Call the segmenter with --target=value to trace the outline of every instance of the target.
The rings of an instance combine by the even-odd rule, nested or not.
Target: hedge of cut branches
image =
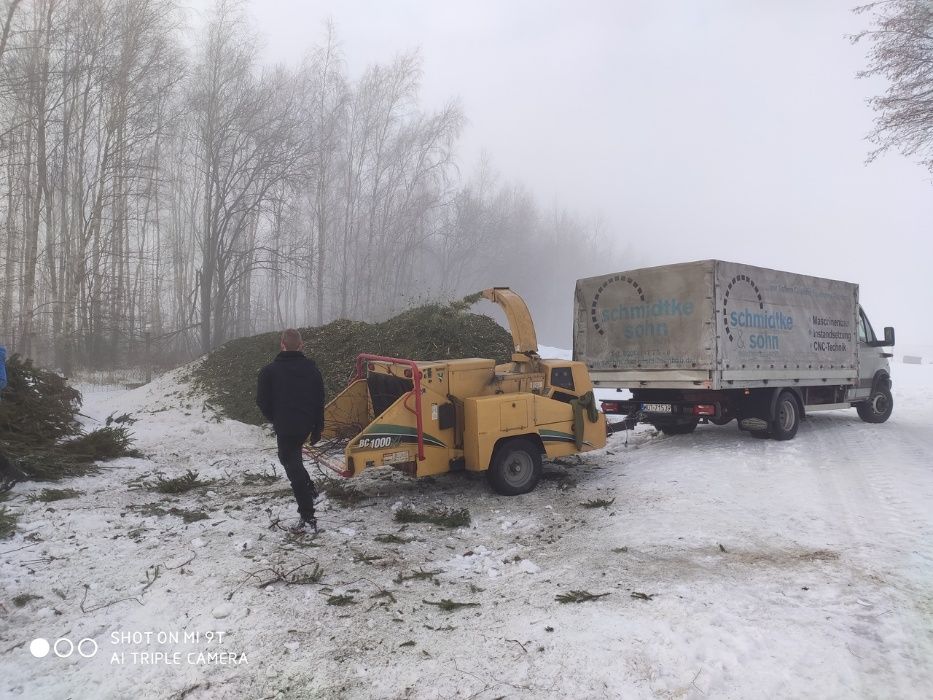
[[[511,334],[487,316],[467,313],[466,309],[475,296],[449,305],[431,304],[408,310],[382,323],[370,323],[339,320],[322,326],[300,329],[305,343],[305,353],[316,361],[323,375],[328,397],[332,397],[346,386],[354,371],[356,357],[360,352],[420,360],[441,360],[473,357],[494,359],[505,363],[512,356]],[[230,418],[252,424],[261,424],[265,421],[254,404],[258,371],[274,358],[278,350],[279,334],[274,332],[231,341],[210,354],[194,373],[195,383],[213,405]]]
[[[0,394],[0,449],[7,459],[0,461],[6,473],[0,474],[0,482],[10,483],[23,478],[38,480],[53,480],[92,472],[96,461],[134,454],[129,433],[124,427],[108,427],[84,434],[75,418],[81,406],[81,393],[69,386],[64,378],[50,371],[37,368],[29,361],[14,355],[7,360],[8,387]]]
[[[16,354],[7,360],[8,385],[0,396],[0,440],[26,444],[45,443],[76,434],[79,430],[74,416],[81,408],[81,394],[66,383],[65,379],[55,373],[34,367],[30,360],[23,360]]]

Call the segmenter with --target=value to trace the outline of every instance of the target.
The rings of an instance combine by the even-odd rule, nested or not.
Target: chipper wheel
[[[493,489],[500,494],[510,496],[523,494],[532,491],[540,480],[542,472],[541,452],[538,446],[526,439],[513,438],[500,445],[493,456],[492,462],[487,472],[487,477]]]

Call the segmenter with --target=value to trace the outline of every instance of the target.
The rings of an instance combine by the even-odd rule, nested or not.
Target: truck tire
[[[540,448],[527,439],[514,438],[503,442],[495,452],[486,475],[491,486],[497,493],[508,496],[520,495],[532,491],[540,480],[542,472],[542,462]]]
[[[876,388],[866,401],[856,404],[856,408],[859,416],[865,422],[878,424],[887,421],[891,415],[893,410],[893,397],[889,389],[878,389]]]
[[[712,416],[709,418],[709,422],[713,424],[718,426],[722,426],[726,425],[733,420],[733,416],[722,416],[718,417]]]
[[[789,440],[794,438],[797,433],[800,422],[800,409],[795,397],[791,392],[785,391],[779,395],[775,406],[770,433],[775,440]]]
[[[661,424],[656,426],[660,431],[666,435],[679,435],[692,433],[696,428],[699,422],[697,421],[687,423],[671,424]]]

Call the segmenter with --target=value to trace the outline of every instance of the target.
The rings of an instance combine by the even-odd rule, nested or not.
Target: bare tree
[[[349,79],[332,23],[297,71],[262,64],[241,2],[220,0],[188,55],[180,48],[183,23],[174,0],[0,0],[0,223],[0,328],[14,349],[65,369],[130,363],[143,332],[155,335],[163,356],[186,360],[233,337],[293,324],[324,323],[338,316],[377,321],[415,301],[454,297],[491,283],[516,285],[533,297],[556,299],[561,281],[603,243],[576,217],[560,210],[542,215],[530,194],[517,185],[501,186],[487,162],[473,178],[461,178],[455,152],[464,119],[457,103],[429,113],[419,106],[421,66],[417,53],[403,54],[388,64],[370,66],[358,80]]]
[[[874,27],[853,37],[853,41],[869,40],[871,44],[868,68],[859,75],[863,77],[881,77],[889,82],[884,94],[870,98],[869,102],[876,112],[875,127],[869,138],[877,147],[870,155],[870,159],[891,148],[897,148],[906,156],[916,158],[929,169],[933,171],[933,5],[927,0],[886,0],[855,8],[857,13],[871,13]]]
[[[207,33],[205,48],[196,68],[192,97],[199,169],[203,182],[202,188],[203,220],[198,235],[201,259],[198,281],[201,350],[207,352],[224,341],[229,331],[230,307],[237,285],[248,282],[253,270],[265,260],[256,255],[256,221],[275,186],[292,175],[302,153],[302,145],[296,136],[297,106],[292,78],[279,69],[257,75],[255,42],[248,34],[246,20],[238,5],[221,0],[217,6]]]
[[[15,13],[22,0],[12,0],[8,5],[6,9],[6,14],[0,34],[0,61],[6,50],[7,44]]]
[[[313,52],[305,70],[310,87],[306,124],[311,136],[309,172],[315,248],[315,266],[314,270],[316,311],[316,320],[319,325],[324,322],[325,279],[327,251],[339,214],[337,199],[338,179],[337,160],[339,155],[348,100],[348,90],[344,74],[343,60],[338,45],[333,22],[327,22],[324,45]]]
[[[21,297],[20,326],[20,339],[26,355],[31,354],[33,345],[36,289],[36,281],[43,198],[48,193],[47,130],[48,120],[49,59],[51,48],[52,22],[56,7],[55,0],[48,0],[35,8],[32,45],[28,60],[31,74],[35,79],[28,84],[26,98],[28,113],[27,141],[34,141],[27,150],[26,173],[28,191],[32,193],[26,219],[24,256],[23,293]],[[34,163],[36,178],[35,183],[31,182],[31,171]]]

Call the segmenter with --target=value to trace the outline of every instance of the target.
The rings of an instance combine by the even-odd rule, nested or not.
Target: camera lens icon
[[[98,653],[99,647],[96,641],[90,638],[82,638],[76,646],[70,639],[62,637],[55,640],[54,645],[44,638],[36,638],[29,644],[29,651],[35,658],[44,658],[52,651],[58,658],[69,658],[76,652],[83,658],[92,658]]]

